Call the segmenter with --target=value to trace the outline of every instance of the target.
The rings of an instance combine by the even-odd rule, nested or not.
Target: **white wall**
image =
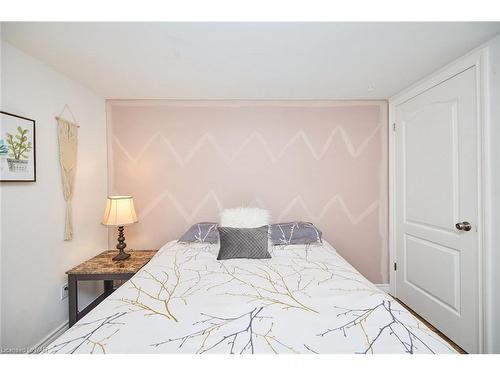
[[[489,63],[490,103],[489,109],[490,123],[490,147],[491,155],[490,159],[491,191],[491,238],[490,236],[492,254],[490,271],[491,279],[491,307],[490,311],[492,323],[490,340],[491,352],[500,353],[500,321],[498,318],[500,315],[500,36],[488,43],[490,56]]]
[[[99,224],[107,191],[107,181],[105,101],[82,86],[61,75],[39,61],[32,58],[4,42],[2,46],[1,83],[2,97],[1,110],[36,120],[37,181],[33,183],[1,183],[1,323],[2,343],[4,349],[29,347],[37,343],[68,320],[68,300],[60,301],[60,288],[66,281],[65,271],[106,248],[107,230]],[[66,102],[69,105],[81,126],[79,132],[78,165],[73,203],[74,225],[74,240],[67,242],[63,241],[65,210],[61,184],[55,116],[59,114]],[[95,283],[87,288],[86,302],[98,291]]]

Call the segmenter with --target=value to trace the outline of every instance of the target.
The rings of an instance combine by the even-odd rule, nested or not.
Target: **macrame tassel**
[[[69,241],[73,239],[73,235],[72,214],[72,204],[70,200],[66,201],[66,212],[65,231],[64,241]]]

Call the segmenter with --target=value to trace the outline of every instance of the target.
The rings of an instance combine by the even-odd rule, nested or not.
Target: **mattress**
[[[203,354],[216,353],[247,354],[270,353],[409,353],[456,353],[451,346],[428,328],[391,297],[366,279],[328,244],[279,246],[272,249],[272,258],[259,260],[248,259],[216,260],[219,245],[187,244],[174,241],[166,244],[139,272],[61,336],[45,350],[49,353],[189,353]]]

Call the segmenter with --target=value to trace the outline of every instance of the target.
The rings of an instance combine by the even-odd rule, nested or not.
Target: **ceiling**
[[[383,99],[389,97],[496,35],[500,33],[500,22],[478,23],[253,23],[51,23],[16,22],[2,24],[2,39],[50,65],[56,70],[81,83],[106,98],[122,99],[139,98],[210,99]]]

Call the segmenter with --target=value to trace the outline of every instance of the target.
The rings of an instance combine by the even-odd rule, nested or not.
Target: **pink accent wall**
[[[387,156],[387,103],[382,101],[197,101],[146,100],[108,100],[109,194],[129,194],[134,196],[140,222],[125,229],[130,248],[157,248],[170,240],[177,238],[192,224],[199,221],[217,221],[220,209],[243,205],[260,206],[271,210],[274,222],[297,220],[312,221],[323,231],[324,237],[351,263],[372,282],[385,283],[388,279],[387,223],[388,219]],[[115,242],[111,235],[110,246]]]

